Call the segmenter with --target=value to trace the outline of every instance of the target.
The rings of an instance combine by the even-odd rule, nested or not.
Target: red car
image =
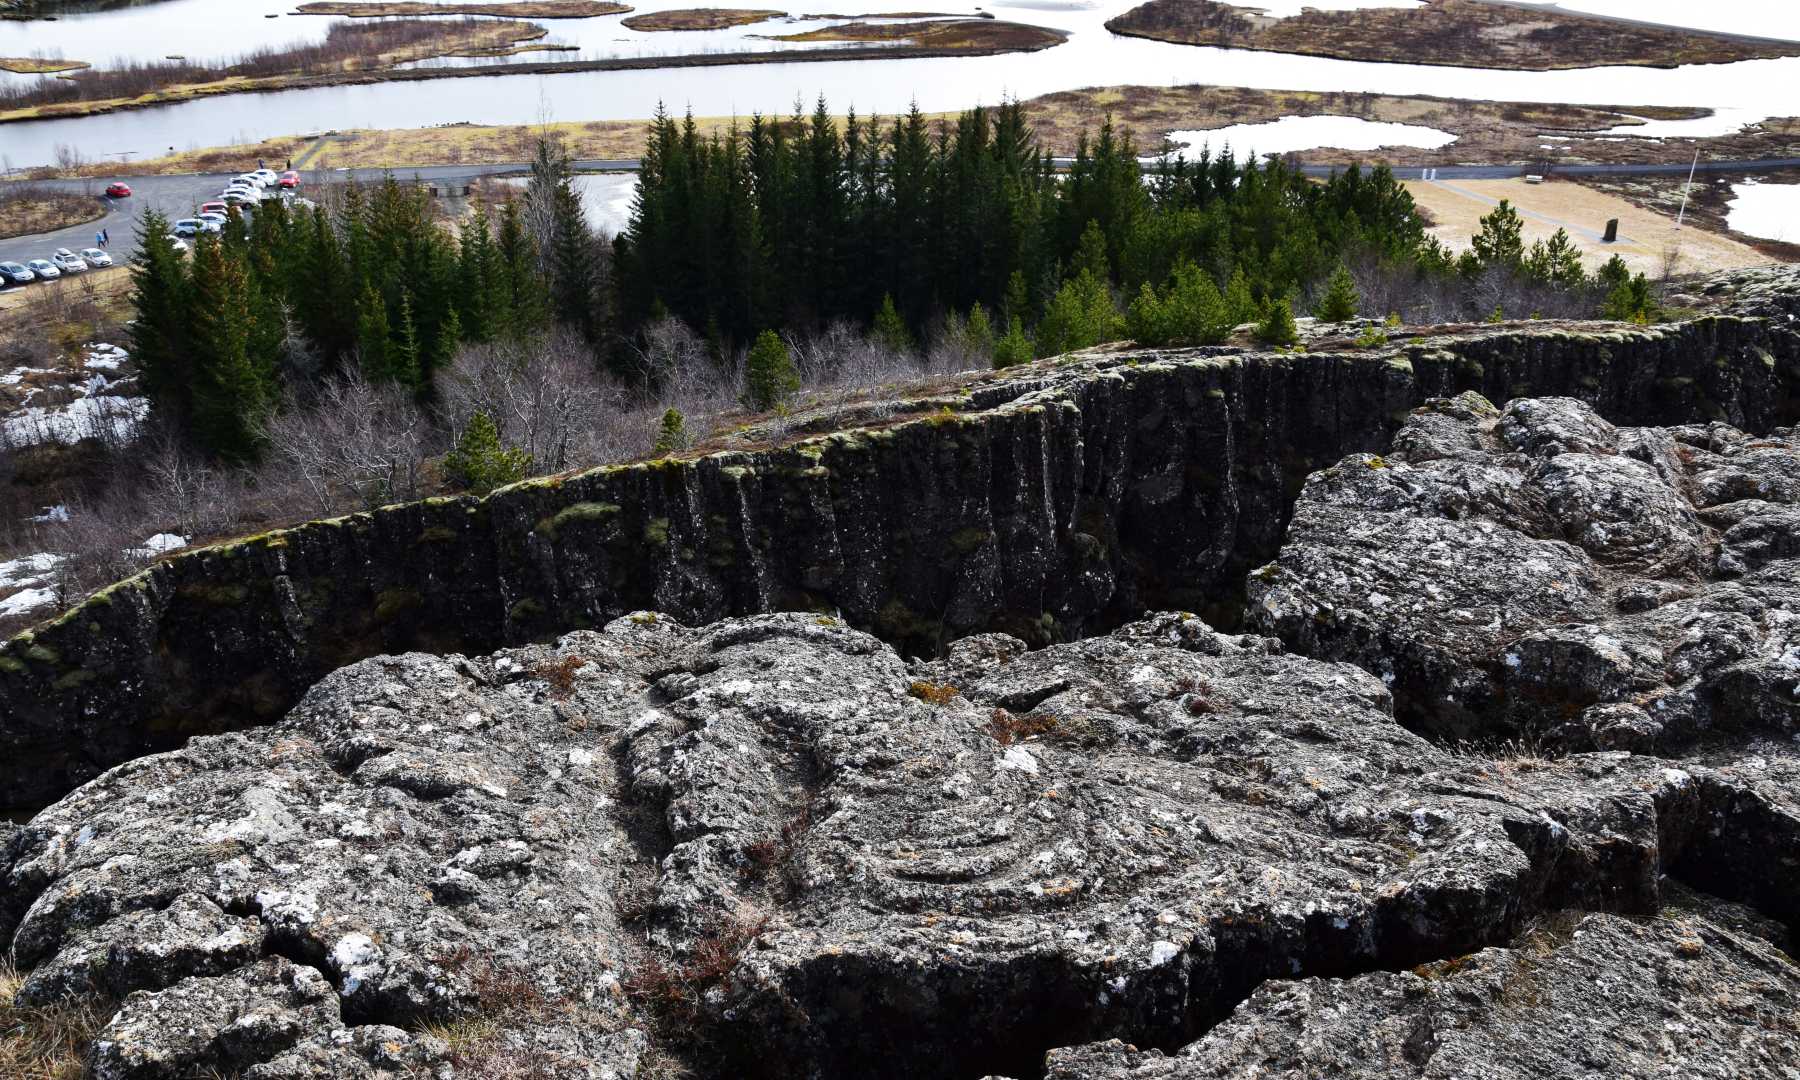
[[[202,214],[211,213],[228,214],[229,207],[225,202],[219,201],[209,201],[199,205],[198,209],[198,213]]]
[[[302,182],[301,178],[297,171],[289,170],[279,175],[278,186],[283,189],[296,189],[301,186]]]
[[[126,198],[132,196],[132,189],[125,182],[114,182],[105,189],[106,196],[113,198]]]

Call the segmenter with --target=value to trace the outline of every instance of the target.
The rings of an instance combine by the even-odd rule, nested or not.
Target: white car
[[[106,251],[98,248],[83,249],[79,254],[90,267],[97,268],[109,267],[114,265],[112,258]]]
[[[235,177],[229,182],[228,186],[235,186],[242,185],[258,187],[264,186],[260,178],[253,173],[247,173]]]
[[[255,191],[240,189],[231,189],[222,194],[222,200],[231,205],[256,205],[261,201],[260,197]]]
[[[60,278],[62,275],[60,270],[48,260],[38,259],[28,261],[26,265],[38,280],[52,280]]]
[[[65,248],[59,248],[53,253],[51,261],[61,272],[68,274],[75,274],[84,272],[89,268],[87,263],[79,256],[69,249]]]
[[[261,168],[245,175],[256,179],[259,184],[265,188],[276,184],[280,178],[275,171],[265,168]]]
[[[207,212],[196,215],[197,219],[204,222],[210,222],[222,228],[227,223],[228,219],[226,215],[218,212]]]
[[[190,251],[188,243],[171,231],[169,238],[172,247],[177,251],[184,254]]]
[[[213,222],[200,218],[179,219],[172,224],[172,230],[177,236],[190,237],[203,233],[217,233],[222,230],[222,226]]]

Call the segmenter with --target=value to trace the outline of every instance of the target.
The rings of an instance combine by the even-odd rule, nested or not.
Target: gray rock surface
[[[1152,615],[1103,637],[1031,652],[999,634],[964,641],[936,662],[906,662],[881,641],[823,615],[771,614],[692,628],[645,612],[544,645],[473,659],[411,655],[362,661],[323,680],[282,722],[118,766],[37,816],[7,843],[0,927],[25,972],[28,1002],[121,1000],[90,1051],[95,1075],[118,1080],[225,1072],[263,1080],[542,1076],[622,1079],[676,1061],[694,1077],[959,1077],[1039,1074],[1047,1051],[1118,1040],[1173,1052],[1254,1020],[1295,986],[1320,995],[1455,958],[1486,972],[1500,949],[1558,910],[1653,916],[1666,905],[1670,875],[1763,913],[1738,920],[1774,939],[1800,917],[1800,746],[1786,739],[1714,741],[1680,762],[1615,751],[1554,760],[1452,753],[1399,726],[1385,684],[1359,667],[1289,655],[1274,638],[1221,634],[1190,615]],[[1637,980],[1645,961],[1623,941],[1579,962]],[[1508,1015],[1469,1007],[1470,1043]],[[1400,994],[1368,1037],[1411,1022]],[[1774,1044],[1740,1039],[1737,1063],[1758,1066]],[[1742,961],[1719,959],[1711,977],[1747,980]]]
[[[1767,928],[1751,913],[1720,911],[1718,906],[1680,903],[1646,919],[1564,911],[1542,918],[1507,946],[1401,971],[1267,984],[1202,1039],[1170,1055],[1113,1042],[1051,1052],[1048,1080],[1198,1080],[1214,1078],[1389,1080],[1594,1080],[1601,1077],[1649,1080],[1674,1076],[1728,1080],[1791,1080],[1800,1074],[1800,970],[1780,948],[1744,926]]]
[[[1308,479],[1279,557],[1249,577],[1249,622],[1310,656],[1353,661],[1393,687],[1404,721],[1447,739],[1547,738],[1573,748],[1670,749],[1722,729],[1790,733],[1800,728],[1800,435],[1789,428],[1754,438],[1721,426],[1619,430],[1573,399],[1519,399],[1499,410],[1471,393],[1420,408],[1398,434],[1391,454],[1353,456]]]

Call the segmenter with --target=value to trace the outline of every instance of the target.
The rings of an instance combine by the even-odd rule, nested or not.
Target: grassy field
[[[1617,163],[1687,160],[1697,148],[1706,160],[1800,156],[1800,120],[1770,120],[1739,134],[1703,140],[1621,140],[1598,133],[1639,122],[1638,117],[1675,119],[1700,114],[1699,110],[1627,107],[1619,109],[1323,92],[1270,91],[1223,87],[1148,87],[1125,86],[1058,92],[1023,103],[1044,147],[1059,155],[1071,154],[1082,130],[1094,131],[1107,117],[1134,134],[1143,153],[1155,152],[1168,131],[1271,121],[1283,116],[1339,115],[1438,128],[1458,135],[1457,141],[1439,150],[1396,148],[1373,154],[1315,149],[1295,156],[1320,165],[1384,159],[1397,166],[1446,165],[1464,161],[1549,165],[1544,136],[1558,136],[1554,161]],[[238,170],[246,160],[294,160],[300,167],[321,169],[496,164],[527,161],[540,129],[558,136],[576,158],[629,159],[641,154],[647,121],[629,120],[500,126],[456,125],[424,129],[344,130],[317,140],[294,135],[249,145],[197,150],[130,163],[86,165],[85,175],[210,173]],[[725,134],[734,122],[732,117],[696,117],[702,137]],[[931,113],[933,121],[954,116]]]
[[[17,74],[53,74],[85,69],[92,65],[84,61],[55,58],[29,57],[0,57],[0,70]]]
[[[775,40],[794,42],[866,42],[909,41],[924,47],[956,49],[1023,50],[1042,48],[1062,42],[1066,36],[1061,31],[990,19],[960,19],[956,20],[894,23],[851,22],[792,34],[774,36]]]
[[[1748,180],[1770,184],[1800,184],[1800,168],[1746,173],[1716,173],[1699,175],[1690,190],[1685,176],[1585,177],[1577,181],[1584,186],[1622,199],[1636,206],[1671,218],[1682,212],[1684,191],[1686,195],[1685,218],[1688,223],[1728,235],[1773,259],[1789,262],[1800,262],[1800,243],[1789,243],[1736,233],[1730,230],[1728,216],[1735,193],[1733,187]]]
[[[714,30],[760,22],[785,16],[786,12],[764,9],[694,8],[666,10],[631,16],[621,21],[624,26],[641,32]]]
[[[47,188],[20,187],[0,189],[0,238],[29,236],[61,229],[103,217],[107,211],[99,198]]]
[[[1800,43],[1775,42],[1667,28],[1546,9],[1470,0],[1424,0],[1423,6],[1325,10],[1308,9],[1287,18],[1271,18],[1255,8],[1203,0],[1150,0],[1105,24],[1115,33],[1177,43],[1278,52],[1371,62],[1419,63],[1422,57],[1437,65],[1524,70],[1546,70],[1612,65],[1668,67],[1800,55]]]
[[[325,15],[354,17],[431,16],[498,16],[545,19],[589,18],[631,11],[630,5],[599,0],[517,0],[493,3],[428,3],[405,0],[401,2],[384,2],[380,0],[319,0],[298,5],[295,14]]]

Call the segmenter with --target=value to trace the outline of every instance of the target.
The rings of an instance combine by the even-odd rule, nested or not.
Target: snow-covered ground
[[[0,618],[28,615],[50,608],[57,600],[55,577],[65,557],[44,551],[0,561]],[[188,546],[187,539],[171,533],[159,533],[148,538],[140,545],[127,549],[127,554],[146,563],[160,555]],[[60,517],[48,515],[32,520],[43,521],[67,521],[67,513],[65,509]]]
[[[51,442],[73,444],[90,437],[115,442],[131,442],[149,411],[149,399],[129,393],[135,388],[135,376],[121,372],[130,355],[124,350],[111,344],[97,343],[84,347],[80,369],[71,370],[22,367],[0,374],[0,387],[17,387],[29,380],[15,406],[0,417],[0,449],[14,449]],[[67,399],[55,404],[36,404],[35,401]]]

